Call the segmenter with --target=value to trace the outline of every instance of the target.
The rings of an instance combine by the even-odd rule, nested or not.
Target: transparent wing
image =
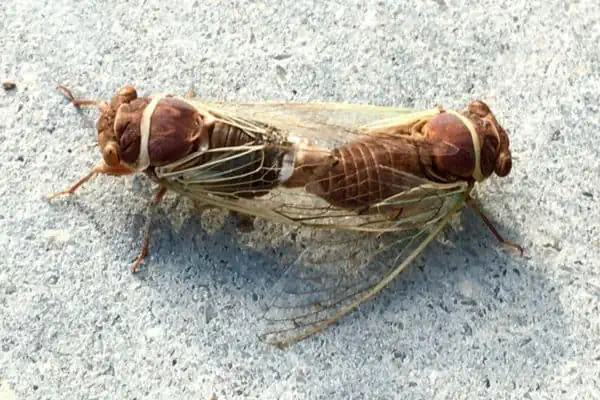
[[[418,256],[428,243],[433,239],[446,223],[450,210],[446,210],[447,214],[440,214],[441,219],[433,219],[434,223],[408,231],[398,232],[359,234],[355,232],[337,232],[322,230],[308,232],[304,231],[302,236],[295,235],[294,249],[303,249],[292,253],[298,257],[288,262],[287,271],[275,288],[275,292],[262,319],[261,339],[269,343],[282,347],[303,339],[323,329],[354,309],[364,301],[374,296],[389,283]]]
[[[444,184],[435,183],[402,171],[388,168],[389,172],[403,179],[391,179],[387,182],[380,182],[373,178],[376,174],[368,173],[368,167],[363,181],[357,183],[378,192],[382,185],[396,194],[372,203],[367,207],[351,209],[333,206],[322,197],[308,191],[304,187],[289,189],[277,186],[257,197],[247,197],[247,187],[254,181],[246,179],[243,183],[231,183],[226,179],[209,183],[190,184],[184,180],[159,180],[160,184],[168,189],[198,202],[241,213],[246,215],[283,223],[318,228],[329,228],[356,231],[384,232],[410,229],[434,222],[434,216],[443,214],[443,210],[458,197],[469,191],[467,182]],[[370,168],[386,168],[379,165]],[[333,176],[327,179],[337,179]]]
[[[250,144],[231,147],[224,147],[195,152],[177,161],[162,167],[156,168],[155,173],[162,183],[178,181],[181,185],[187,186],[193,191],[211,192],[220,195],[228,195],[232,197],[245,197],[244,192],[250,193],[256,190],[268,190],[278,184],[278,178],[281,173],[282,165],[277,162],[277,158],[267,156],[268,151],[264,145],[256,145]]]
[[[239,120],[254,121],[283,130],[292,135],[306,139],[311,142],[326,147],[338,146],[345,143],[384,125],[406,126],[424,118],[430,118],[440,113],[440,109],[421,110],[370,105],[335,103],[286,103],[268,102],[246,103],[232,103],[206,102],[195,99],[185,99],[201,110],[206,110],[218,115],[236,116]]]
[[[419,204],[420,211],[417,219],[388,215],[352,216],[353,225],[349,224],[350,219],[347,212],[344,217],[331,214],[327,219],[332,222],[315,225],[304,220],[295,224],[274,224],[269,220],[257,221],[256,231],[239,235],[237,240],[256,250],[271,250],[266,253],[281,255],[275,262],[286,266],[286,272],[274,287],[261,323],[262,339],[269,343],[280,346],[288,345],[319,331],[354,309],[363,301],[375,295],[417,257],[426,245],[430,242],[449,220],[453,213],[462,206],[465,192],[448,195],[431,190],[428,201]],[[378,229],[362,229],[368,227]]]
[[[195,191],[176,186],[168,186],[197,201],[257,217],[254,231],[236,234],[239,243],[257,251],[281,255],[275,262],[288,267],[287,271],[275,287],[263,320],[263,340],[279,346],[290,344],[320,330],[355,308],[363,301],[373,296],[414,259],[448,221],[450,216],[461,206],[469,189],[466,184],[439,185],[424,182],[373,205],[369,210],[351,210],[334,207],[321,199],[301,189],[288,190],[277,188],[259,198],[249,199],[221,196],[213,192]]]

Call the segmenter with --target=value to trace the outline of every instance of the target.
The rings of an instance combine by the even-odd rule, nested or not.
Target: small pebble
[[[8,284],[5,289],[5,294],[9,295],[14,293],[18,290],[17,289],[16,285],[12,284]]]
[[[2,84],[3,89],[7,91],[16,89],[17,86],[15,82],[13,81],[5,80],[7,81],[3,81]]]

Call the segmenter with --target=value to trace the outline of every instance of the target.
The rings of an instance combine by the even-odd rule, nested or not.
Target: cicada
[[[266,325],[260,338],[279,346],[288,345],[318,332],[375,295],[408,266],[466,205],[473,209],[502,244],[523,251],[519,245],[504,240],[478,207],[472,195],[475,186],[492,176],[505,177],[511,172],[512,162],[508,135],[487,105],[481,100],[472,101],[463,111],[447,110],[440,106],[419,110],[380,106],[334,103],[229,103],[204,101],[193,97],[162,94],[139,97],[135,88],[127,86],[120,89],[109,102],[74,98],[68,89],[61,87],[74,105],[98,105],[101,114],[96,124],[102,159],[90,172],[66,190],[53,195],[70,194],[96,174],[121,175],[144,173],[160,187],[151,204],[152,210],[167,191],[184,196],[203,206],[217,207],[253,219],[254,229],[245,231],[238,239],[251,249],[277,249],[275,262],[287,266],[263,319]],[[133,264],[134,271],[147,255],[151,229],[149,217],[141,250]]]

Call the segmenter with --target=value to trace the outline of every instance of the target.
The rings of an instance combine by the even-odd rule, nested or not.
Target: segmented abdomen
[[[210,167],[210,173],[219,178],[217,181],[207,179],[205,186],[212,191],[233,194],[240,197],[250,198],[264,195],[270,190],[279,184],[279,179],[284,157],[286,151],[280,147],[263,139],[258,139],[241,129],[231,125],[217,122],[209,135],[210,141],[208,147],[209,151],[202,155],[196,164],[202,164],[213,163]],[[259,146],[255,150],[248,146]],[[228,147],[234,148],[230,150],[224,150]],[[217,149],[224,149],[222,152]]]
[[[367,136],[356,141],[335,149],[332,153],[335,161],[331,166],[317,168],[306,190],[317,195],[335,206],[353,209],[363,209],[409,188],[414,186],[415,182],[411,175],[426,176],[426,165],[429,158],[420,154],[419,148],[416,144],[399,137],[371,137]]]

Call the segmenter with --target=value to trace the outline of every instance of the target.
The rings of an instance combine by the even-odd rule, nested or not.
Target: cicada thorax
[[[101,106],[102,112],[97,123],[98,139],[105,162],[110,166],[121,164],[140,172],[145,171],[149,168],[168,164],[196,150],[201,144],[203,128],[205,124],[202,117],[195,109],[185,102],[173,97],[138,97],[134,87],[123,87],[113,98],[110,105]]]
[[[433,165],[436,171],[445,181],[460,180],[472,180],[478,182],[482,182],[494,173],[500,177],[508,176],[512,167],[512,159],[509,147],[509,139],[507,134],[487,105],[479,99],[470,103],[467,110],[461,113],[454,111],[444,112],[432,119],[423,126],[422,135],[426,140],[436,142],[445,142],[455,147],[456,151],[450,153],[434,154]]]
[[[307,191],[317,195],[335,206],[352,209],[366,210],[384,200],[413,188],[424,182],[451,183],[462,181],[469,183],[483,181],[494,172],[499,176],[505,176],[510,172],[511,164],[508,137],[487,106],[481,101],[471,102],[468,110],[462,113],[442,111],[425,119],[415,120],[412,126],[388,126],[384,129],[375,131],[356,140],[332,150],[330,163],[315,169],[306,187]]]

